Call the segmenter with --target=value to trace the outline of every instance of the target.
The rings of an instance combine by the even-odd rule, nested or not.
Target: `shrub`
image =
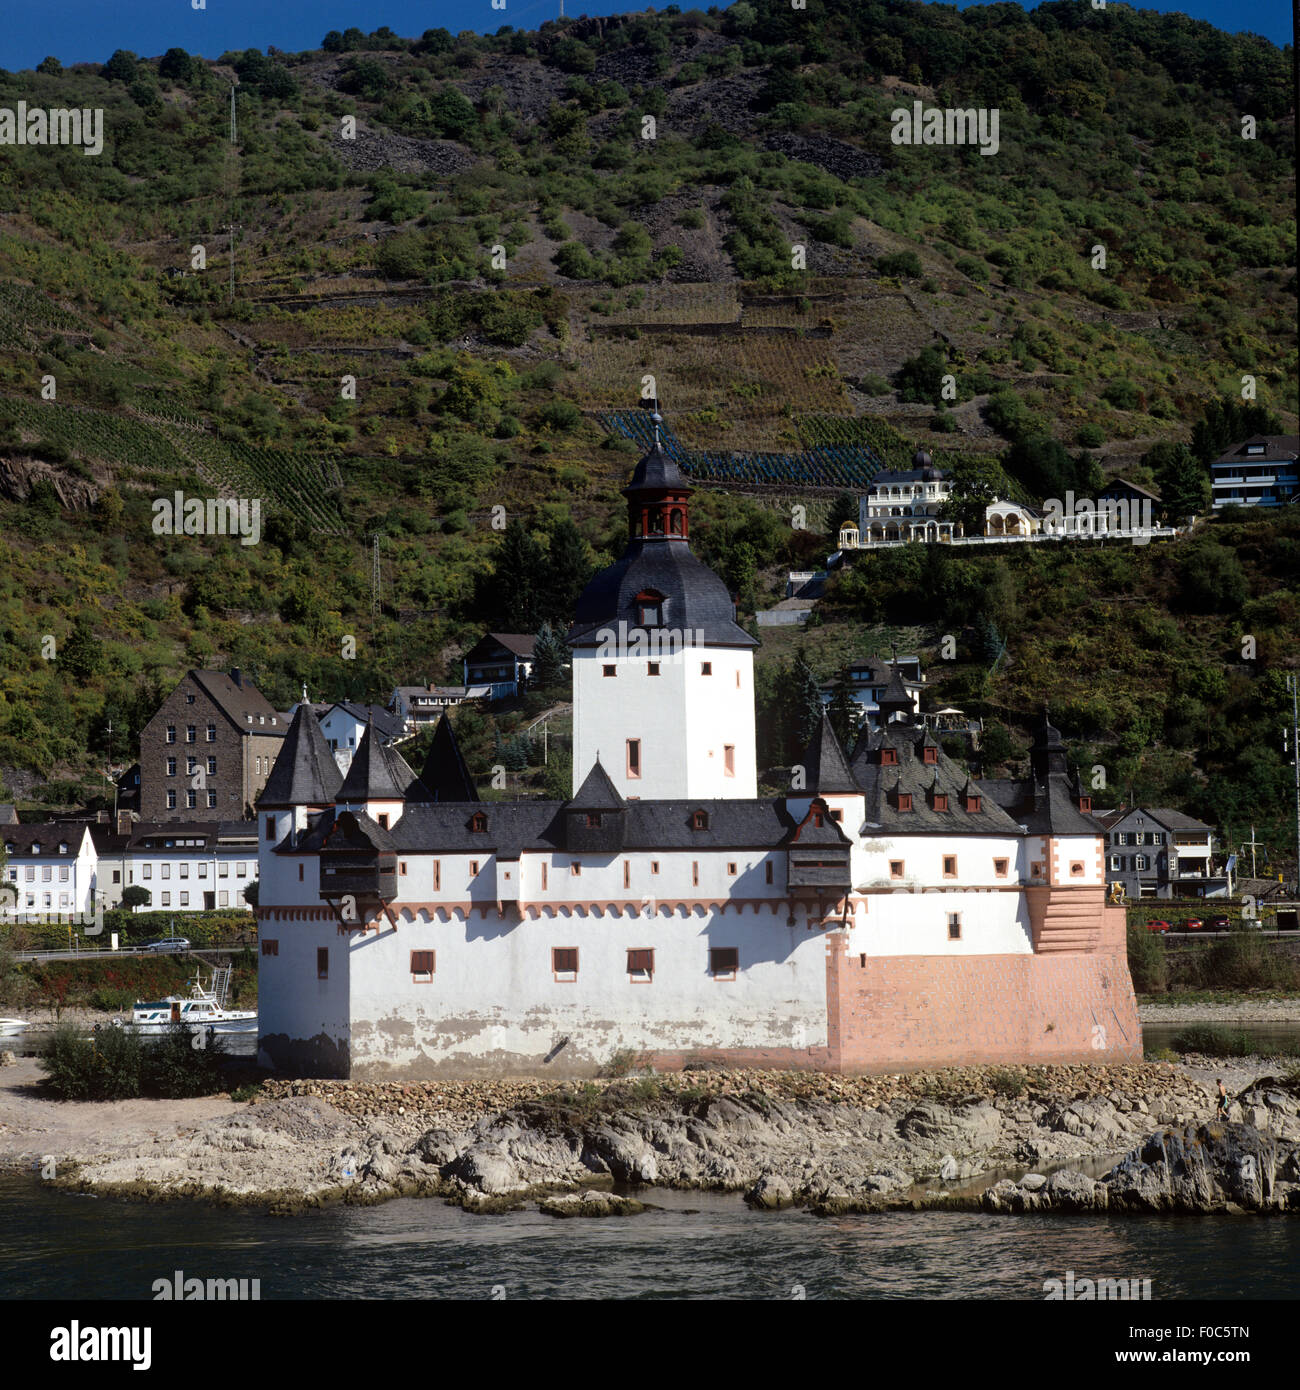
[[[1168,985],[1168,964],[1165,949],[1162,942],[1144,926],[1129,926],[1127,934],[1128,963],[1135,990],[1140,993],[1157,994],[1166,992]]]
[[[992,1067],[987,1074],[987,1081],[995,1095],[1011,1099],[1017,1098],[1026,1091],[1028,1083],[1027,1076],[1024,1070],[1018,1067]]]
[[[166,1098],[184,1098],[213,1093],[222,1089],[221,1083],[225,1050],[223,1041],[219,1035],[203,1039],[204,1046],[195,1047],[196,1036],[190,1028],[182,1024],[175,1024],[158,1040],[149,1040],[143,1050],[141,1070],[141,1090],[143,1094]]]
[[[60,1025],[53,1033],[40,1060],[47,1084],[57,1097],[66,1100],[113,1100],[139,1097],[143,1046],[138,1035],[123,1029],[109,1028],[87,1037],[74,1025]]]
[[[876,264],[877,273],[882,276],[892,276],[918,278],[923,274],[923,268],[917,254],[911,251],[904,251],[880,257]]]
[[[1105,441],[1105,433],[1100,426],[1092,423],[1086,423],[1080,427],[1076,433],[1076,442],[1081,446],[1087,448],[1099,448]]]
[[[1217,1057],[1248,1056],[1256,1050],[1256,1046],[1248,1033],[1243,1030],[1230,1029],[1217,1024],[1194,1024],[1188,1026],[1175,1035],[1172,1041],[1174,1051],[1178,1053],[1194,1052]]]

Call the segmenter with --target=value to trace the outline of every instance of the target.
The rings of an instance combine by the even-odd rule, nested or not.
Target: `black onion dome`
[[[617,633],[620,620],[629,630],[642,628],[638,595],[648,591],[662,595],[662,627],[691,634],[682,641],[719,646],[756,648],[758,641],[736,624],[731,596],[724,582],[683,543],[666,544],[657,540],[632,540],[620,560],[595,576],[580,596],[566,641],[573,647],[600,645],[599,631],[610,627]]]
[[[692,486],[675,461],[668,456],[659,445],[655,446],[641,458],[628,485],[623,491],[624,496],[639,495],[644,492],[657,492],[689,493],[693,491]]]

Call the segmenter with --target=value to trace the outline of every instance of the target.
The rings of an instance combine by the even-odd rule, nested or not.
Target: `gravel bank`
[[[1275,1023],[1300,1022],[1300,999],[1286,999],[1256,1000],[1247,999],[1228,1002],[1173,1004],[1144,1003],[1139,1006],[1139,1018],[1142,1023],[1241,1022]]]

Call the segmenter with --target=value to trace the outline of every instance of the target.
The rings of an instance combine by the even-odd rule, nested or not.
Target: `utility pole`
[[[1295,799],[1296,807],[1296,844],[1297,852],[1296,871],[1297,893],[1300,893],[1300,677],[1295,673],[1289,673],[1286,678],[1287,688],[1292,695],[1293,707],[1293,718],[1290,730],[1290,744],[1291,760],[1294,770]],[[1286,731],[1284,731],[1284,751],[1287,744]]]
[[[1265,847],[1264,842],[1258,842],[1255,837],[1255,828],[1252,824],[1252,835],[1250,840],[1242,843],[1244,849],[1247,845],[1250,847],[1252,859],[1252,878],[1257,877],[1256,868],[1256,849],[1260,847]]]

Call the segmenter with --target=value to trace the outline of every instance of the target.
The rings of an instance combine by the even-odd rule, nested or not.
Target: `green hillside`
[[[1050,486],[1087,490],[1109,472],[1167,487],[1171,443],[1188,443],[1207,405],[1255,381],[1259,424],[1296,429],[1294,118],[1290,51],[1172,15],[1076,3],[971,8],[810,0],[807,11],[744,0],[727,10],[566,21],[492,36],[334,32],[309,54],[105,55],[106,64],[0,74],[0,106],[103,108],[105,149],[5,147],[0,207],[0,793],[75,799],[109,757],[120,765],[159,693],[188,665],[241,665],[282,709],[299,694],[386,697],[396,683],[459,679],[459,651],[484,628],[564,623],[574,592],[621,543],[621,487],[636,451],[620,434],[649,377],[700,480],[694,536],[751,610],[783,595],[784,570],[824,563],[836,494],[924,444],[943,465],[993,464],[1011,495],[1037,501]],[[1150,550],[874,558],[836,580],[814,630],[763,635],[763,742],[771,759],[785,751],[779,676],[801,640],[817,678],[900,635],[927,658],[936,697],[1011,725],[1008,758],[1043,699],[1114,783],[1196,808],[1235,831],[1246,815],[1284,836],[1288,775],[1280,749],[1281,668],[1295,664],[1297,523],[1246,520]],[[999,109],[999,151],[892,143],[891,111],[913,104]],[[262,499],[261,539],[155,534],[154,499],[188,495]],[[469,742],[483,766],[499,740],[489,719]],[[959,660],[939,660],[940,639],[955,630]],[[1204,462],[1183,492],[1204,498]],[[1007,649],[990,675],[992,632]]]

